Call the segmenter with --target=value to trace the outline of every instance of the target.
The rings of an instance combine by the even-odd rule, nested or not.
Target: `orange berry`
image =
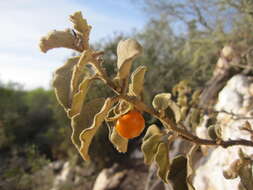
[[[124,115],[119,118],[116,123],[116,130],[120,136],[121,136],[128,139],[134,138],[140,135],[143,130],[145,126],[145,121],[141,113],[137,111],[133,110]]]

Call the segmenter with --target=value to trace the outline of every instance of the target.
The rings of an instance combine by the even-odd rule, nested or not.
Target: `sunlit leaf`
[[[56,48],[67,48],[75,50],[81,52],[82,50],[81,46],[79,46],[76,42],[76,41],[75,37],[70,29],[66,29],[68,30],[61,31],[55,30],[47,34],[47,36],[42,37],[40,41],[39,46],[42,52],[46,53],[49,50]]]
[[[157,110],[164,110],[168,108],[171,98],[171,94],[169,93],[159,93],[161,94],[157,94],[154,98],[152,103],[153,107]]]
[[[143,139],[143,141],[147,140],[148,138],[152,136],[157,134],[161,134],[161,130],[154,124],[150,126],[149,126]]]
[[[94,116],[99,112],[104,104],[105,100],[104,98],[96,98],[98,99],[94,99],[87,103],[83,104],[82,105],[81,111],[80,114],[78,114],[71,118],[71,122],[72,130],[73,130],[71,138],[73,143],[79,151],[81,144],[81,142],[79,138],[81,132],[85,129],[91,126],[93,121]]]
[[[80,153],[82,156],[84,160],[89,160],[88,149],[89,151],[89,146],[94,136],[101,125],[105,119],[107,117],[108,113],[113,105],[115,103],[113,99],[109,98],[107,98],[105,102],[103,107],[102,107],[100,112],[95,115],[92,125],[88,128],[82,131],[80,135],[81,145],[80,149]]]
[[[88,79],[84,79],[82,83],[81,83],[79,88],[78,93],[76,93],[73,97],[71,108],[72,109],[69,109],[67,113],[70,118],[80,113],[81,109],[83,106],[84,100],[85,102],[86,95],[89,89],[89,87],[93,79],[94,78],[86,78]]]
[[[140,44],[136,41],[132,39],[128,39],[123,41],[123,40],[118,43],[117,52],[118,59],[117,62],[118,71],[118,75],[117,75],[120,80],[123,79],[127,78],[129,75],[130,70],[132,65],[133,60],[142,53],[142,48]]]
[[[187,182],[188,190],[195,190],[194,186],[193,186],[192,182],[194,175],[195,171],[193,167],[193,158],[195,153],[199,147],[199,145],[195,144],[191,147],[191,148],[187,155]]]
[[[73,70],[73,68],[77,63],[79,59],[79,57],[75,57],[67,60],[67,62],[61,67],[56,70],[54,74],[53,82],[52,84],[55,89],[56,96],[59,103],[63,106],[65,110],[69,109],[71,105],[71,101],[70,84],[71,79]]]
[[[125,138],[120,136],[117,132],[115,128],[113,128],[112,133],[109,138],[111,142],[117,150],[118,152],[123,153],[127,152],[128,144],[128,139]]]
[[[85,50],[87,50],[89,47],[89,37],[90,31],[92,27],[89,24],[88,26],[87,20],[83,18],[82,14],[79,10],[78,12],[76,12],[72,15],[70,17],[71,22],[74,24],[74,29],[78,32],[82,34],[82,41],[84,49]]]
[[[132,73],[131,78],[131,84],[129,86],[129,93],[130,95],[139,96],[141,93],[143,89],[144,79],[145,73],[147,69],[145,66],[141,66],[139,67]]]

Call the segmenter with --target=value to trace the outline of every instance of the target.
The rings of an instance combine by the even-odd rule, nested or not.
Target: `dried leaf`
[[[216,133],[216,126],[214,125],[212,125],[208,127],[208,135],[212,140],[216,140],[218,137]]]
[[[152,103],[153,107],[157,110],[164,110],[168,108],[171,98],[171,94],[169,93],[159,93],[161,94],[157,94],[154,98]]]
[[[143,89],[144,79],[145,73],[147,69],[145,66],[141,66],[139,67],[132,73],[131,78],[131,83],[129,87],[129,91],[130,95],[136,96],[140,96],[141,93]]]
[[[40,41],[39,46],[42,52],[46,53],[49,49],[50,50],[54,48],[62,48],[60,47],[72,49],[80,52],[82,51],[82,47],[77,44],[76,41],[75,37],[70,29],[66,29],[68,30],[62,31],[55,30],[47,34],[47,36],[42,37]]]
[[[77,114],[79,114],[83,106],[84,100],[85,102],[86,94],[87,94],[91,83],[93,79],[94,78],[86,78],[88,79],[84,79],[82,83],[80,84],[79,88],[78,93],[76,93],[73,97],[71,108],[72,109],[69,109],[67,113],[68,113],[68,117],[70,118],[76,115]]]
[[[74,24],[74,29],[78,32],[82,34],[82,39],[84,50],[90,49],[89,48],[89,37],[90,31],[92,27],[89,25],[88,24],[86,19],[83,19],[82,13],[79,11],[77,12],[76,12],[72,15],[70,17],[71,22]]]
[[[75,66],[73,70],[73,74],[71,80],[71,90],[72,94],[74,94],[79,91],[78,90],[80,82],[82,81],[85,74],[85,69],[84,69],[86,64],[91,60],[92,56],[92,52],[91,50],[87,50],[82,53],[80,58],[78,62]]]
[[[115,128],[113,128],[112,133],[109,138],[111,142],[117,150],[118,152],[123,153],[127,152],[128,144],[128,139],[125,138],[120,136],[117,132]]]
[[[155,156],[155,160],[158,166],[158,176],[162,179],[164,183],[168,183],[168,175],[170,167],[169,152],[167,144],[163,143],[160,143],[158,147],[158,148],[157,152]]]
[[[143,139],[143,141],[147,140],[148,138],[154,135],[158,134],[162,134],[159,128],[154,124],[150,126],[149,126]]]
[[[130,75],[129,74],[132,64],[133,60],[142,53],[142,48],[140,44],[136,41],[132,39],[126,39],[128,40],[120,41],[117,48],[117,54],[118,58],[117,65],[119,71],[118,72],[117,78],[118,78],[121,80],[126,78]]]
[[[78,114],[71,118],[71,125],[73,130],[71,138],[73,143],[79,151],[81,144],[81,142],[79,138],[81,132],[85,129],[91,126],[93,121],[94,116],[99,112],[104,104],[105,100],[104,98],[96,98],[98,99],[94,99],[87,103],[83,104],[81,110],[80,114]]]
[[[188,190],[195,190],[195,189],[192,183],[193,177],[195,173],[195,171],[193,167],[193,157],[195,153],[199,147],[199,145],[195,144],[191,147],[191,148],[187,155],[187,182]]]
[[[76,65],[79,59],[79,57],[75,57],[67,60],[67,61],[63,66],[59,68],[55,71],[54,76],[53,82],[52,84],[55,89],[56,96],[59,103],[63,106],[65,110],[69,109],[71,105],[71,101],[70,84],[71,79],[74,66]]]
[[[150,137],[143,141],[141,148],[144,155],[144,163],[150,165],[154,159],[158,149],[158,145],[162,142],[162,136],[164,135],[160,134],[156,134],[151,136]]]
[[[187,174],[187,159],[185,156],[181,155],[180,155],[176,157],[172,160],[172,162],[170,168],[169,176],[168,177],[172,183],[173,185],[173,189],[176,190],[186,190],[187,188],[186,178]]]
[[[103,107],[102,107],[100,112],[95,115],[92,126],[82,131],[80,135],[81,145],[80,150],[79,150],[84,160],[89,160],[89,157],[88,152],[89,146],[94,136],[101,125],[107,116],[111,108],[115,102],[114,103],[114,99],[108,98],[107,98]]]
[[[181,119],[182,116],[181,111],[179,107],[174,101],[170,99],[169,101],[169,105],[168,103],[170,109],[173,111],[175,118],[176,123],[179,123],[177,122],[181,121],[182,117]]]

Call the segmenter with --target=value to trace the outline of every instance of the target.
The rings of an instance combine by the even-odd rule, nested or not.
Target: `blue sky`
[[[91,42],[96,42],[108,36],[112,36],[114,31],[128,33],[135,29],[140,30],[144,25],[146,21],[145,15],[136,6],[131,4],[131,0],[7,0],[0,0],[0,19],[1,23],[0,38],[0,81],[5,83],[9,81],[17,82],[23,85],[25,89],[31,89],[39,87],[49,88],[53,71],[65,62],[64,61],[72,52],[68,50],[60,49],[50,51],[44,54],[39,51],[38,44],[41,37],[51,30],[56,29],[64,29],[72,26],[68,19],[69,15],[76,11],[82,11],[84,16],[92,27],[91,38]]]

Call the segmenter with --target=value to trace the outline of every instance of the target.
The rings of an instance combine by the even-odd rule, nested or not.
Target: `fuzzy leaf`
[[[47,34],[47,36],[42,37],[40,41],[39,46],[42,52],[46,53],[47,51],[52,49],[55,48],[62,48],[60,47],[72,49],[81,52],[82,50],[82,48],[76,44],[76,40],[75,37],[70,29],[66,29],[68,30],[61,31],[55,30]]]
[[[172,183],[173,185],[173,189],[176,190],[186,190],[187,188],[186,178],[187,174],[187,158],[184,156],[180,155],[176,157],[172,160],[172,162],[170,168],[169,176],[168,177]]]
[[[86,64],[90,61],[92,56],[92,52],[91,50],[87,50],[82,53],[78,62],[74,67],[73,72],[73,74],[71,80],[71,90],[72,94],[74,94],[78,92],[80,82],[82,81],[85,74],[85,69],[84,69]]]
[[[195,190],[195,189],[192,183],[193,177],[195,173],[195,171],[193,167],[193,157],[195,153],[199,147],[199,145],[195,144],[191,147],[191,148],[187,155],[187,182],[188,190]]]
[[[176,123],[178,123],[182,118],[181,119],[182,116],[181,111],[179,107],[174,101],[170,99],[168,102],[169,108],[173,111],[175,118]]]
[[[91,126],[93,121],[94,116],[97,114],[102,107],[105,101],[105,99],[103,98],[96,98],[98,99],[94,99],[87,103],[83,104],[81,110],[80,114],[78,114],[72,117],[71,120],[71,124],[73,132],[72,133],[71,139],[73,143],[79,151],[80,145],[81,147],[81,142],[79,138],[81,132],[85,129]]]
[[[171,98],[171,94],[169,93],[159,93],[161,94],[157,94],[154,98],[152,103],[153,107],[157,110],[164,110],[168,108]]]
[[[107,116],[110,110],[114,103],[113,99],[109,98],[107,98],[105,102],[103,107],[102,107],[100,112],[95,115],[92,125],[88,128],[82,131],[79,138],[80,138],[81,142],[80,153],[82,156],[84,160],[89,160],[89,157],[88,152],[89,146],[94,136],[101,125]]]
[[[82,83],[80,84],[79,88],[78,93],[76,93],[73,97],[71,108],[72,109],[69,109],[67,113],[68,113],[68,117],[70,118],[76,115],[77,114],[79,114],[83,106],[84,100],[85,102],[86,94],[88,93],[89,87],[93,79],[94,78],[86,78],[88,79],[84,79]]]
[[[113,128],[112,133],[109,138],[111,142],[117,150],[118,152],[123,153],[127,152],[128,144],[128,139],[125,138],[120,136],[117,132],[115,128]]]
[[[158,134],[162,134],[159,128],[154,124],[150,126],[149,126],[143,139],[143,141],[147,140],[148,138],[154,135]]]
[[[117,60],[118,73],[117,78],[119,78],[121,80],[126,78],[130,75],[129,74],[132,64],[133,60],[142,53],[142,48],[140,44],[136,41],[132,39],[126,39],[128,40],[120,41],[118,44],[117,50],[118,62]]]
[[[70,87],[70,83],[74,66],[76,65],[79,59],[79,57],[75,57],[67,60],[67,61],[63,66],[59,68],[55,71],[54,76],[53,82],[52,84],[55,89],[56,96],[59,103],[63,106],[65,110],[69,109],[71,105],[70,104],[71,98]]]
[[[88,24],[86,19],[83,19],[82,13],[79,11],[77,12],[76,12],[72,15],[70,17],[71,22],[74,24],[74,28],[78,33],[82,34],[82,39],[84,51],[85,50],[89,49],[89,37],[90,31],[92,27],[89,25]]]
[[[131,78],[131,83],[129,87],[129,91],[130,95],[136,96],[140,96],[141,93],[143,89],[144,79],[145,73],[147,69],[145,66],[141,66],[139,67],[132,73]]]
[[[157,152],[155,156],[155,160],[158,166],[158,176],[164,181],[162,182],[168,183],[168,175],[170,167],[169,152],[167,144],[163,143],[160,143],[158,147],[158,148]]]
[[[160,144],[162,140],[162,136],[164,136],[161,134],[154,134],[156,135],[152,135],[149,139],[148,137],[145,141],[143,141],[141,148],[144,155],[144,163],[150,165],[154,159],[158,149],[158,145]]]

